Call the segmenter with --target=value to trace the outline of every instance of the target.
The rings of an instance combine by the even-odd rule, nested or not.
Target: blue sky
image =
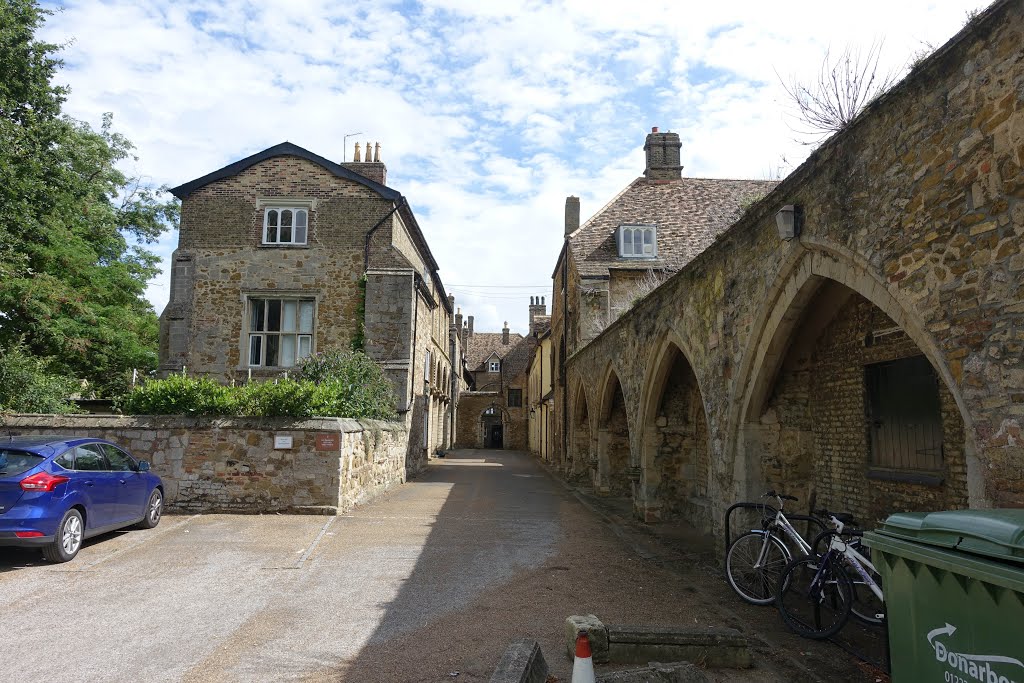
[[[373,0],[164,1],[95,0],[68,3],[45,26],[43,38],[66,45],[58,81],[72,86],[65,111],[98,127],[103,112],[113,112],[115,128],[135,143],[139,159],[129,169],[155,184],[178,185],[286,139],[340,162],[346,133],[349,158],[355,142],[380,142],[390,185],[407,196],[428,239],[446,285],[466,315],[476,315],[476,330],[498,330],[507,319],[514,331],[525,332],[529,296],[550,296],[550,275],[561,245],[564,198],[578,195],[584,221],[643,171],[642,141],[652,126],[681,133],[684,174],[696,177],[767,178],[797,166],[811,149],[797,135],[778,76],[812,79],[826,50],[883,40],[884,67],[901,73],[915,54],[941,45],[964,25],[968,13],[988,4],[971,0],[867,0],[857,3],[731,1],[712,3],[576,0],[550,2],[470,0]],[[159,313],[167,301],[167,273],[152,283],[147,294]],[[176,244],[177,234],[168,234],[156,247],[166,263]]]

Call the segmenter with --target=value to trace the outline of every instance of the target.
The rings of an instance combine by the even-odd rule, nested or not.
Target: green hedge
[[[301,363],[293,377],[262,382],[256,381],[239,386],[223,386],[210,379],[176,374],[162,380],[151,380],[138,387],[119,401],[118,408],[126,414],[279,417],[303,418],[317,416],[380,419],[388,420],[396,417],[393,388],[380,366],[360,352],[334,351],[313,356]]]

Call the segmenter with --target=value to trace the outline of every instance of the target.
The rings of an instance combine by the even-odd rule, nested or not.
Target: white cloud
[[[765,178],[785,155],[791,168],[807,154],[784,119],[784,97],[776,75],[812,78],[825,50],[885,38],[884,65],[898,70],[927,43],[939,45],[959,30],[978,0],[866,0],[856,5],[831,5],[807,0],[766,3],[760,0],[697,4],[665,0],[630,2],[580,0],[481,2],[474,0],[352,0],[227,0],[223,2],[104,0],[73,0],[44,27],[44,38],[59,43],[75,40],[63,53],[67,64],[56,80],[73,86],[66,111],[97,126],[104,111],[115,112],[115,127],[137,145],[137,169],[158,184],[178,185],[287,138],[325,157],[341,160],[345,134],[362,133],[347,142],[381,141],[390,184],[410,199],[449,287],[480,330],[497,330],[506,318],[516,331],[525,332],[529,296],[550,296],[550,275],[562,243],[564,197],[580,195],[584,221],[643,171],[643,138],[652,125],[680,132],[687,175]],[[151,286],[149,296],[159,311],[167,299],[167,274]],[[169,234],[157,246],[166,264],[177,237]]]

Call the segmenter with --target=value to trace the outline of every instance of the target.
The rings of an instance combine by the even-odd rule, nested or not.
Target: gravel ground
[[[572,668],[561,639],[566,616],[593,612],[607,623],[662,625],[700,624],[736,627],[754,639],[756,668],[744,671],[708,671],[716,681],[876,681],[885,679],[832,645],[802,640],[786,632],[774,610],[742,604],[720,576],[706,540],[678,525],[645,526],[630,519],[627,502],[593,497],[553,479],[530,455],[508,451],[460,451],[432,461],[422,476],[348,515],[337,517],[210,515],[166,517],[155,530],[119,532],[88,541],[75,561],[60,566],[42,562],[39,553],[0,547],[0,617],[6,625],[3,641],[8,652],[35,652],[42,643],[60,643],[51,666],[0,669],[0,680],[20,683],[70,681],[347,681],[351,682],[486,681],[510,641],[528,636],[537,639],[556,679],[568,682]]]
[[[539,514],[550,518],[537,542],[543,562],[530,542],[503,555],[522,559],[518,571],[486,577],[478,575],[479,567],[455,560],[446,568],[425,553],[423,571],[430,576],[443,571],[464,599],[420,624],[406,618],[411,613],[421,615],[422,594],[437,584],[415,580],[389,605],[386,623],[403,622],[406,628],[384,627],[354,659],[313,676],[309,680],[376,681],[486,681],[508,642],[527,636],[538,640],[554,677],[568,682],[572,664],[564,649],[562,630],[567,615],[594,613],[607,623],[661,625],[693,624],[736,627],[756,640],[755,669],[744,671],[707,671],[715,681],[843,680],[872,682],[886,679],[877,670],[864,666],[833,645],[806,641],[786,632],[774,610],[745,605],[731,591],[714,565],[708,540],[675,525],[653,528],[629,521],[622,502],[596,498],[572,489],[551,477],[527,454],[490,451],[460,451],[432,463],[431,469],[416,482],[461,481],[466,469],[453,464],[460,460],[480,458],[503,465],[482,475],[474,471],[473,495],[449,498],[438,523],[461,525],[478,514],[489,521],[472,540],[444,530],[428,541],[439,559],[449,554],[441,546],[460,538],[472,556],[491,553],[501,528]]]

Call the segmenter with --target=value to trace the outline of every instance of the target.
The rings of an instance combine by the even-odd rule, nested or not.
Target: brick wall
[[[938,385],[943,427],[943,459],[938,482],[896,482],[868,476],[871,467],[866,416],[865,365],[920,355],[917,345],[903,332],[887,335],[865,345],[865,331],[892,327],[896,324],[861,296],[853,294],[822,333],[809,358],[789,358],[762,417],[764,450],[762,455],[767,485],[799,496],[805,505],[813,491],[819,504],[838,510],[850,510],[866,521],[880,520],[893,511],[954,509],[967,506],[963,422],[950,391],[943,385]]]
[[[168,509],[185,512],[294,513],[338,514],[406,481],[407,432],[402,424],[342,419],[315,419],[299,421],[264,419],[210,419],[171,417],[129,417],[16,415],[7,417],[7,424],[15,434],[73,434],[107,439],[128,449],[137,458],[149,460],[153,471],[164,480]],[[291,436],[291,449],[275,449],[276,436]],[[317,443],[325,437],[335,438],[336,447],[327,449]]]

